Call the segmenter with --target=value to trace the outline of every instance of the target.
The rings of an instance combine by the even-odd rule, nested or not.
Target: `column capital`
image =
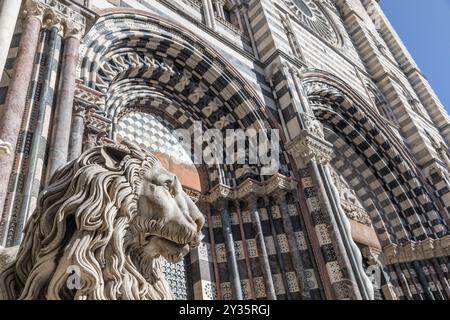
[[[288,143],[286,149],[289,154],[293,157],[296,162],[297,166],[301,167],[313,160],[320,164],[325,164],[329,163],[332,159],[333,155],[333,145],[322,139],[321,139],[307,130],[303,130],[298,136]]]
[[[233,189],[226,185],[222,184],[219,184],[210,190],[208,196],[206,197],[208,202],[211,203],[216,203],[219,199],[228,198],[232,198],[234,197],[234,193]]]
[[[84,36],[85,28],[84,26],[69,18],[63,21],[64,33],[64,37],[65,39],[70,38],[74,38],[79,41],[81,41],[82,37]]]
[[[40,18],[46,28],[58,27],[61,33],[65,37],[75,37],[79,39],[84,35],[86,23],[86,18],[81,14],[71,8],[67,5],[58,1],[50,0],[27,0],[23,11],[24,17],[34,16]]]
[[[297,188],[297,183],[298,182],[293,179],[280,174],[276,174],[266,181],[265,186],[264,193],[267,194],[271,194],[277,191],[278,190],[296,190]]]
[[[85,121],[87,113],[89,113],[89,107],[77,101],[74,101],[73,108],[73,115],[76,116],[82,117]]]
[[[22,15],[23,18],[34,17],[38,18],[42,23],[42,17],[44,13],[44,9],[40,4],[39,6],[39,1],[33,0],[27,0],[23,8]]]

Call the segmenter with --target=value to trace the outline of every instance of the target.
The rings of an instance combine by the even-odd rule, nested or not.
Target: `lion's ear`
[[[120,164],[127,155],[130,155],[130,151],[128,148],[113,146],[109,146],[107,145],[102,147],[101,152],[102,155],[105,161],[105,166],[109,169],[117,169]]]

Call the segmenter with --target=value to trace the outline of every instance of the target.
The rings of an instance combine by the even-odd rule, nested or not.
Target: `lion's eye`
[[[171,191],[172,183],[172,181],[170,180],[166,180],[163,185],[164,187],[165,188],[169,191]]]

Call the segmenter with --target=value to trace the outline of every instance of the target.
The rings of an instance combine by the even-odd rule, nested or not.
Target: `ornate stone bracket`
[[[78,79],[76,86],[74,99],[77,103],[89,108],[93,108],[100,113],[104,112],[105,102],[105,95],[98,91],[88,87],[84,85]]]
[[[287,144],[286,149],[293,157],[297,164],[300,167],[308,163],[313,160],[320,164],[325,164],[329,163],[332,159],[333,155],[333,145],[314,134],[313,131],[304,130],[293,140]]]
[[[348,218],[354,221],[361,223],[365,225],[370,226],[372,225],[371,220],[366,210],[347,201],[345,201],[341,200],[341,203],[342,207]]]
[[[450,256],[450,236],[446,236],[446,237],[434,240],[435,239],[428,239],[418,242],[410,241],[400,244],[391,244],[383,248],[382,259],[384,263],[388,265],[392,264],[424,260],[436,257]]]
[[[381,252],[382,252],[381,249],[366,246],[362,248],[361,252],[363,255],[367,260],[369,265],[378,265]]]
[[[209,203],[215,203],[219,199],[224,198],[232,200],[242,199],[252,194],[262,196],[273,193],[277,190],[296,190],[297,186],[297,181],[279,174],[273,176],[263,184],[257,181],[251,179],[247,179],[236,188],[231,188],[222,184],[220,184],[211,189],[207,194],[202,196],[202,200]]]
[[[300,115],[302,119],[305,126],[306,131],[319,139],[325,140],[325,137],[322,123],[313,116],[307,113],[301,113]]]

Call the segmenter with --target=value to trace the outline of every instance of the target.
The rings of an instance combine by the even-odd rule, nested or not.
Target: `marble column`
[[[3,72],[8,55],[10,45],[18,18],[22,1],[18,0],[4,0],[0,2],[0,79]]]
[[[82,154],[83,148],[84,131],[85,123],[85,114],[86,110],[82,105],[75,103],[73,113],[69,145],[68,161],[71,161],[77,158]]]
[[[0,181],[3,181],[0,185],[0,213],[3,209],[10,175],[12,170],[14,159],[14,155],[20,130],[27,98],[28,89],[33,72],[34,60],[37,48],[42,23],[41,20],[40,12],[29,10],[24,23],[24,27],[15,64],[14,70],[6,98],[5,104],[0,115],[0,140],[8,144],[10,150],[10,154],[0,158]],[[5,2],[13,2],[9,0]]]
[[[442,284],[448,300],[449,298],[450,300],[450,285],[445,275],[442,271],[440,264],[435,257],[430,260]]]
[[[286,300],[292,300],[292,295],[289,290],[289,286],[287,277],[287,273],[285,260],[281,251],[280,243],[277,238],[277,231],[275,227],[271,203],[269,197],[265,196],[264,199],[264,204],[267,212],[269,225],[270,225],[270,229],[272,236],[274,240],[274,247],[276,254],[277,261],[279,266],[283,283],[285,290]]]
[[[211,0],[202,0],[202,4],[204,17],[205,23],[209,28],[214,29],[215,29],[215,20],[213,6],[211,2]]]
[[[21,242],[23,235],[23,227],[35,208],[41,183],[45,152],[47,145],[45,142],[46,132],[48,126],[47,115],[51,114],[51,110],[54,103],[54,95],[50,94],[56,85],[53,75],[53,71],[58,64],[59,60],[58,54],[61,40],[61,28],[58,17],[54,15],[48,17],[46,24],[47,39],[43,50],[44,54],[43,61],[46,61],[41,67],[39,83],[41,88],[39,103],[35,106],[38,111],[31,145],[29,153],[28,166],[24,181],[22,200],[14,233],[13,245],[17,245]]]
[[[348,260],[351,267],[351,271],[357,283],[363,300],[374,300],[374,288],[371,281],[367,275],[363,265],[363,260],[361,251],[353,239],[350,221],[342,208],[340,197],[335,185],[334,185],[329,166],[323,165],[319,165],[319,169],[323,182],[326,187],[331,204],[335,214],[335,220],[341,236],[343,244],[348,256]]]
[[[310,216],[318,212],[323,215],[324,219],[310,220],[313,224],[316,241],[318,241],[322,257],[319,257],[322,268],[326,267],[328,278],[332,285],[333,295],[338,299],[361,299],[366,297],[361,295],[360,286],[361,282],[355,277],[355,265],[349,257],[352,253],[348,244],[353,240],[345,232],[345,227],[340,219],[339,204],[333,196],[333,189],[327,178],[325,169],[329,164],[333,156],[333,146],[325,140],[322,124],[311,115],[300,113],[301,124],[304,129],[291,141],[287,145],[287,149],[298,167],[301,181],[301,194],[312,201],[306,201]]]
[[[46,181],[47,183],[58,168],[63,166],[67,162],[68,156],[72,117],[72,112],[74,100],[76,72],[76,68],[78,59],[81,33],[81,30],[77,27],[66,25],[65,35],[59,86],[57,93],[57,100],[50,143]]]
[[[223,8],[224,4],[224,1],[222,0],[212,0],[214,1],[214,5],[216,9],[216,15],[221,18],[225,20],[225,16]]]
[[[258,250],[258,255],[260,260],[261,266],[262,271],[265,282],[267,297],[270,300],[276,300],[276,295],[270,266],[263,232],[257,203],[258,197],[254,194],[249,194],[246,199],[251,216],[254,228],[256,241]]]
[[[293,265],[299,281],[300,287],[300,291],[303,299],[310,299],[311,297],[308,288],[304,269],[299,250],[298,249],[297,242],[295,238],[293,225],[289,215],[289,210],[287,201],[286,196],[286,191],[279,189],[274,192],[273,197],[278,205],[280,210],[283,227],[286,234],[291,254]]]
[[[217,208],[220,213],[222,224],[222,228],[224,239],[227,257],[228,267],[231,287],[234,300],[242,300],[243,298],[238,267],[237,262],[233,236],[231,227],[230,214],[228,208],[228,200],[224,199],[219,199],[217,203]]]
[[[239,226],[242,242],[243,249],[245,258],[247,274],[250,281],[250,299],[256,299],[256,294],[254,286],[253,277],[250,259],[247,245],[245,231],[242,218],[241,209],[241,204],[239,200],[235,200],[234,202],[236,210],[237,217],[239,222]]]
[[[332,232],[331,235],[333,238],[335,247],[339,255],[338,261],[340,261],[342,265],[344,274],[349,281],[353,292],[353,298],[358,300],[363,299],[354,273],[354,270],[349,258],[350,250],[348,252],[344,242],[345,240],[337,221],[336,218],[337,213],[333,209],[330,194],[331,190],[329,186],[324,183],[325,178],[321,176],[318,163],[314,159],[309,162],[308,166],[312,174],[314,183],[317,189],[317,193],[326,214],[327,214]]]

